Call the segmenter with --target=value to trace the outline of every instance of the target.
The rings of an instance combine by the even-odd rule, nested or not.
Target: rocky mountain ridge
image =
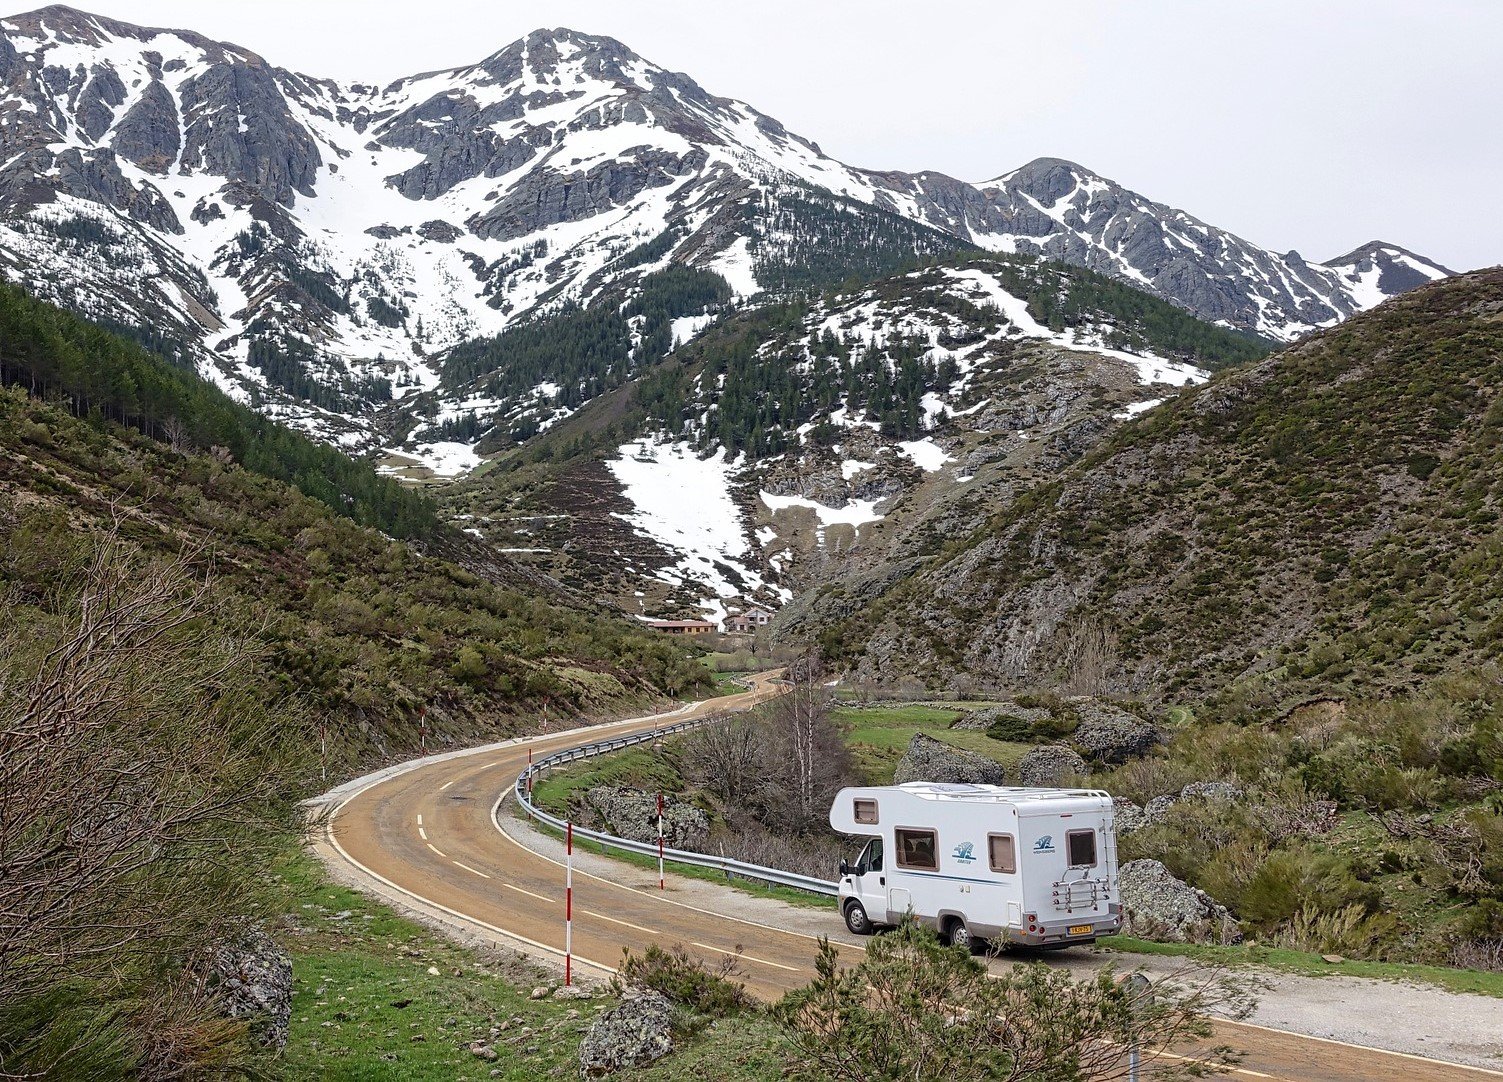
[[[721,275],[740,298],[810,279],[810,265],[836,251],[829,275],[860,264],[863,250],[926,255],[965,246],[1045,256],[1102,270],[1227,326],[1285,339],[1333,322],[1442,267],[1387,246],[1330,267],[1272,254],[1066,162],[1044,158],[980,186],[932,173],[873,172],[844,165],[750,106],[711,94],[688,77],[652,65],[615,40],[561,29],[534,32],[474,65],[402,79],[385,87],[318,79],[278,68],[253,52],[184,31],[150,30],[56,5],[0,21],[0,209],[0,263],[12,280],[110,325],[129,330],[267,412],[352,449],[424,443],[406,403],[440,387],[446,351],[565,301],[583,302],[666,266],[688,264]],[[487,420],[499,404],[480,394],[440,394],[446,416]],[[429,432],[430,460],[447,457],[449,473],[474,463],[465,446],[441,447]]]
[[[1011,688],[1063,687],[1087,693],[1202,703],[1202,710],[1271,715],[1309,697],[1414,688],[1442,673],[1486,671],[1498,661],[1503,601],[1492,562],[1499,548],[1500,449],[1503,272],[1495,268],[1434,282],[1257,362],[1193,387],[1101,440],[1083,459],[947,541],[917,572],[852,605],[847,619],[824,621],[824,642],[862,673],[905,671]],[[842,599],[832,587],[823,612]],[[817,589],[808,607],[821,612]]]

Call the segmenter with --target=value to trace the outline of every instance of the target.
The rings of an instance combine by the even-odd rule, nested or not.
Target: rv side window
[[[1067,847],[1070,867],[1087,867],[1097,865],[1096,849],[1096,833],[1091,830],[1067,832]]]
[[[873,799],[854,799],[854,821],[859,824],[874,825],[879,822],[877,801]]]
[[[990,864],[991,871],[995,873],[1012,874],[1016,873],[1016,854],[1014,837],[1010,834],[991,834],[988,836]]]
[[[937,835],[935,831],[897,828],[895,832],[896,858],[898,867],[916,870],[937,870]]]

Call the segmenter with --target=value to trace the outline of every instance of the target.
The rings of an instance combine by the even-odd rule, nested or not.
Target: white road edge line
[[[617,924],[648,934],[658,935],[663,934],[659,931],[593,911],[581,908],[579,912],[586,915]]]
[[[363,874],[422,905],[443,913],[455,919],[460,925],[482,928],[506,940],[520,943],[562,959],[566,953],[560,949],[537,941],[465,914],[427,898],[383,876],[354,858],[342,845],[334,835],[333,826],[339,812],[349,801],[366,790],[361,789],[349,794],[331,813],[325,825],[325,838],[342,859]],[[614,967],[577,956],[575,960],[613,976],[617,971]],[[373,780],[367,788],[379,783]]]
[[[536,900],[551,904],[561,905],[562,903],[553,899],[532,892],[509,883],[501,884],[508,889],[528,896]]]
[[[761,964],[796,973],[805,971],[798,967],[794,967],[745,954],[732,951],[695,941],[691,941],[690,945],[715,952],[727,956]]]
[[[1422,1063],[1454,1068],[1497,1077],[1503,1077],[1503,1071],[1410,1053],[1357,1044],[1332,1038],[1300,1033],[1255,1023],[1212,1017],[1215,1023],[1252,1029],[1294,1037],[1342,1047],[1385,1054]]]

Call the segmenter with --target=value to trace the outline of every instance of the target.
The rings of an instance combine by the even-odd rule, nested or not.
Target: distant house
[[[716,632],[716,626],[713,622],[697,620],[648,620],[645,625],[666,634],[681,635],[704,635]]]
[[[744,612],[729,616],[724,622],[723,626],[726,633],[753,633],[759,628],[767,625],[772,620],[772,614],[762,609],[754,607]]]

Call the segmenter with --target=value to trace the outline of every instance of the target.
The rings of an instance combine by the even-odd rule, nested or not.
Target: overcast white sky
[[[321,76],[374,81],[477,61],[540,25],[616,36],[651,61],[689,74],[711,92],[745,100],[850,164],[874,168],[941,171],[973,181],[993,177],[1040,155],[1065,157],[1264,246],[1326,260],[1372,238],[1391,240],[1460,270],[1503,262],[1503,137],[1503,0],[753,0],[538,0],[74,0],[76,6],[135,23],[191,29],[250,48],[278,65]]]

